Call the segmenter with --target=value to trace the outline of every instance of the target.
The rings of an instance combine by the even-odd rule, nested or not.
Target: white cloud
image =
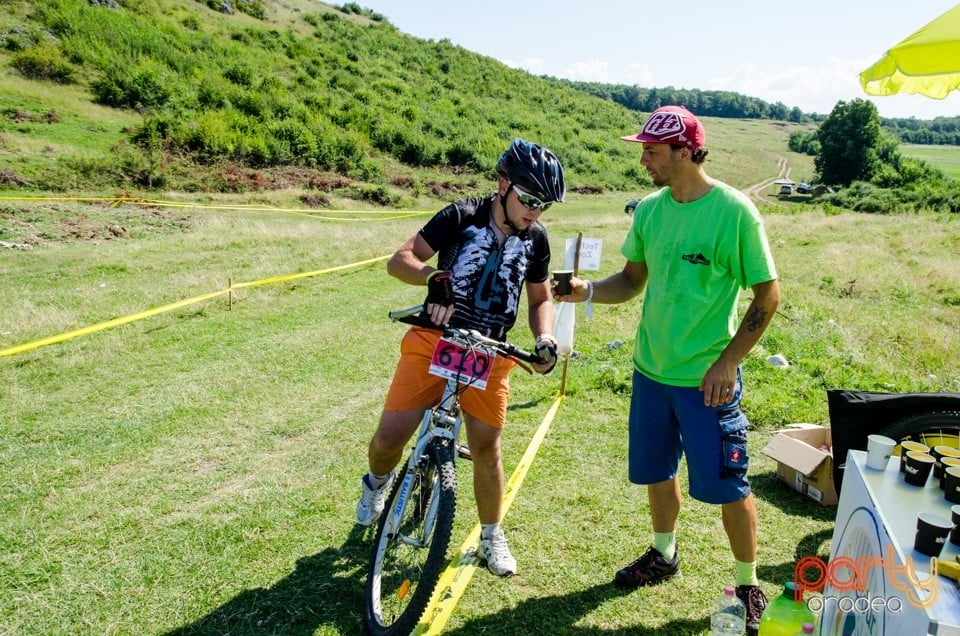
[[[653,86],[654,76],[648,64],[644,63],[630,63],[626,75],[626,83],[631,85],[648,86]]]
[[[577,62],[567,68],[562,72],[562,76],[573,80],[599,82],[610,82],[609,66],[607,62],[596,59],[589,59],[591,60]]]
[[[761,70],[754,64],[743,64],[736,67],[731,74],[711,76],[707,81],[707,90],[727,90],[762,99],[769,102],[781,102],[791,107],[798,107],[805,112],[829,113],[838,100],[865,96],[859,87],[858,74],[866,65],[863,61],[832,58],[823,66],[818,67],[803,65],[785,66],[774,71]],[[848,94],[849,97],[836,97]]]

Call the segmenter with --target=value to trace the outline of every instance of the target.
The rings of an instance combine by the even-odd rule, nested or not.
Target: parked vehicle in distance
[[[792,188],[789,184],[784,184],[780,186],[779,193],[781,195],[788,195],[792,194]]]
[[[797,184],[796,189],[798,193],[803,194],[811,194],[813,191],[813,187],[809,184],[801,182]]]

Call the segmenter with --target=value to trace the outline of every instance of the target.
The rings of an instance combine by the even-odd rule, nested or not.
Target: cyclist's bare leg
[[[504,477],[502,465],[500,444],[501,430],[490,425],[468,414],[464,414],[468,442],[472,458],[474,473],[474,492],[481,524],[499,523],[501,519],[501,509],[504,490]]]
[[[411,437],[420,423],[426,406],[407,411],[383,411],[377,429],[368,446],[368,459],[370,471],[376,475],[386,475],[400,462],[407,442]]]

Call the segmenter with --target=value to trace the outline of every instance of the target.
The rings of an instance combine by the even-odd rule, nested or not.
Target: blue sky
[[[525,0],[367,0],[356,3],[383,15],[402,32],[425,39],[447,39],[462,47],[534,73],[579,80],[707,90],[728,90],[812,112],[829,113],[837,102],[861,98],[873,101],[882,117],[911,117],[960,116],[960,93],[939,101],[919,95],[868,97],[859,86],[858,74],[881,57],[885,51],[958,3],[952,0],[807,0],[791,3],[750,0],[693,0],[657,3],[620,0],[567,1]]]

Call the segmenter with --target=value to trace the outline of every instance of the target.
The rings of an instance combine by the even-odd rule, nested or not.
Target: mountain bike
[[[476,331],[447,326],[440,328],[421,315],[423,305],[389,312],[391,320],[443,331],[442,337],[433,356],[430,372],[447,380],[440,402],[425,410],[412,450],[394,484],[378,523],[368,568],[365,596],[365,628],[371,636],[405,636],[415,628],[424,612],[445,566],[454,521],[457,485],[455,463],[458,457],[469,458],[468,451],[458,443],[462,420],[458,396],[468,387],[484,389],[495,359],[499,355],[511,357],[528,372],[533,373],[523,362],[538,362],[538,357],[511,344],[488,338]]]

